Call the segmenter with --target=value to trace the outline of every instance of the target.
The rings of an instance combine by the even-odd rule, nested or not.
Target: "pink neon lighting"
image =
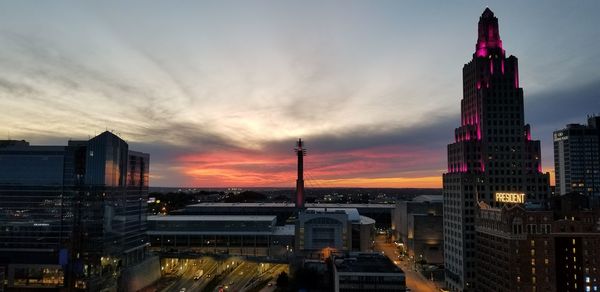
[[[501,72],[504,76],[504,71],[505,73],[504,68],[504,58],[502,58],[501,61]]]
[[[494,15],[492,11],[487,8],[483,13],[480,19],[479,24],[478,38],[476,46],[476,57],[484,57],[488,56],[489,49],[500,49],[502,52],[502,41],[499,36],[498,21]]]
[[[481,82],[479,81],[477,81],[476,86],[478,90],[481,89]]]
[[[493,76],[494,72],[494,68],[493,59],[490,59],[490,74],[492,74]]]
[[[483,47],[477,48],[476,55],[479,57],[485,57],[487,54],[487,50],[484,45]]]

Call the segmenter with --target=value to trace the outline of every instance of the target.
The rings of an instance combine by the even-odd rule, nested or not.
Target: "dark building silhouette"
[[[523,91],[519,84],[518,59],[513,56],[506,57],[498,27],[498,20],[490,9],[486,8],[479,20],[478,29],[478,38],[472,60],[463,66],[463,97],[461,101],[461,124],[455,131],[455,142],[448,145],[448,172],[443,175],[444,219],[444,260],[446,271],[446,284],[451,291],[471,291],[475,277],[475,219],[478,200],[493,206],[500,206],[506,202],[520,201],[543,202],[549,194],[549,174],[542,173],[540,154],[540,142],[531,139],[530,127],[524,123]]]
[[[125,270],[146,261],[146,208],[148,192],[149,155],[129,150],[127,143],[110,132],[105,132],[87,141],[69,141],[68,146],[31,146],[26,142],[15,143],[3,141],[0,148],[0,266],[7,270],[8,289],[39,287],[53,288],[74,287],[91,290],[118,286],[127,287],[126,279],[118,277]]]

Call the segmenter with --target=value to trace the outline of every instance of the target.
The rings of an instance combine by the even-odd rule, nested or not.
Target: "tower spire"
[[[297,172],[296,195],[295,202],[296,208],[300,209],[304,208],[304,191],[303,168],[303,157],[306,156],[306,150],[304,147],[304,142],[299,138],[294,149],[297,155],[298,162],[297,163]]]
[[[493,12],[487,7],[486,8],[479,19],[478,28],[478,38],[476,46],[476,53],[478,57],[485,57],[494,50],[498,50],[503,53],[502,45],[502,41],[500,37],[499,32],[498,19],[495,17]]]

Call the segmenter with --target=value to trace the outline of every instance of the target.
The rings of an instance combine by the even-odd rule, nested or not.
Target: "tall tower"
[[[461,124],[455,131],[455,142],[448,145],[448,172],[443,175],[444,219],[444,256],[446,271],[446,284],[453,291],[474,291],[475,239],[475,218],[477,202],[482,201],[492,206],[499,206],[509,203],[543,203],[549,193],[549,173],[542,174],[540,155],[540,141],[531,140],[530,128],[524,121],[523,90],[519,87],[518,60],[513,56],[506,57],[499,34],[498,20],[490,9],[486,8],[479,20],[478,29],[478,38],[472,60],[463,66],[463,97],[461,101]]]
[[[569,124],[563,129],[555,131],[553,135],[554,141],[554,151],[556,194],[563,195],[574,191],[584,194],[600,197],[600,116],[592,116],[588,118],[588,125],[574,124]]]
[[[297,174],[296,191],[296,195],[295,202],[296,208],[300,209],[304,208],[304,191],[303,168],[303,157],[306,156],[306,150],[303,142],[300,138],[296,144],[295,151],[297,155]]]

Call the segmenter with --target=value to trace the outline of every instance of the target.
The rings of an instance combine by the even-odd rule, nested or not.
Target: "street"
[[[386,243],[386,235],[377,235],[375,241],[375,250],[380,252],[384,252],[384,254],[400,267],[404,271],[406,278],[406,283],[407,287],[411,289],[411,291],[422,292],[435,292],[439,290],[432,281],[428,280],[411,266],[411,264],[408,260],[400,261],[398,257],[398,253],[397,249],[395,245],[391,243]]]
[[[260,291],[272,291],[274,286],[268,288],[268,283],[274,283],[278,275],[282,272],[289,273],[289,268],[287,264],[259,262],[253,261],[249,261],[239,257],[215,258],[209,256],[205,256],[197,259],[161,259],[161,269],[163,277],[159,286],[159,291],[235,291],[247,291],[251,289],[258,291],[262,288],[264,289]]]

